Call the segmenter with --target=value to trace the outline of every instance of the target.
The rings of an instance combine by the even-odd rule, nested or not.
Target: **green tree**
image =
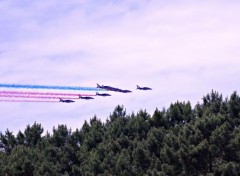
[[[5,133],[5,134],[0,133],[0,150],[4,151],[8,154],[11,154],[11,152],[14,147],[17,143],[16,139],[12,132],[11,132],[7,129]]]
[[[43,132],[43,128],[42,128],[41,124],[37,124],[36,121],[32,126],[28,125],[24,132],[25,139],[25,143],[27,146],[31,146],[32,147],[38,144],[38,143],[41,139],[41,136]],[[22,141],[24,138],[21,133],[20,131],[18,134],[18,138],[19,142],[23,142]]]
[[[167,112],[167,117],[169,125],[174,126],[176,124],[184,124],[190,122],[190,121],[193,117],[193,113],[190,102],[184,103],[186,102],[178,102],[178,101],[175,103],[170,105],[170,107]]]
[[[119,156],[116,163],[116,173],[119,175],[123,175],[121,176],[125,175],[128,176],[126,175],[131,175],[131,160],[130,156],[128,152],[128,150],[124,149],[123,149],[119,155]]]
[[[33,175],[34,169],[34,165],[32,161],[33,153],[32,154],[32,149],[25,147],[27,146],[20,145],[15,147],[14,147],[11,153],[11,155],[9,155],[7,162],[6,161],[4,170],[5,174],[15,176],[25,176],[25,175],[29,176]]]

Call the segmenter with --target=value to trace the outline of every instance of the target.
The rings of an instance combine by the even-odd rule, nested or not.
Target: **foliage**
[[[212,92],[203,97],[203,103],[198,103],[193,109],[190,102],[180,102],[172,103],[169,108],[160,110],[156,109],[152,116],[142,109],[136,114],[127,115],[126,111],[123,106],[117,106],[110,115],[108,120],[104,123],[95,116],[89,122],[85,121],[84,125],[79,129],[73,131],[65,125],[59,125],[50,133],[43,134],[43,129],[41,125],[35,122],[32,126],[28,125],[23,133],[20,130],[16,136],[8,129],[4,133],[0,133],[0,175],[16,176],[33,175],[55,176],[60,175],[72,176],[117,175],[131,176],[144,175],[154,176],[167,175],[240,175],[240,98],[236,91],[228,98],[223,100],[222,95],[215,91]]]

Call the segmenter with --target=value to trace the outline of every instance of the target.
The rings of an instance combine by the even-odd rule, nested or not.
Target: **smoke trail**
[[[42,103],[59,103],[59,101],[54,101],[48,100],[44,101],[40,100],[23,100],[25,99],[21,100],[17,100],[13,99],[12,100],[0,99],[0,102],[27,102]]]
[[[81,96],[79,95],[84,96],[96,96],[96,94],[85,94],[69,93],[59,93],[43,92],[33,92],[17,91],[0,91],[0,94],[18,94],[33,95],[42,95],[57,96]]]
[[[92,91],[103,91],[103,89],[96,88],[92,87],[84,87],[68,86],[48,86],[44,85],[46,86],[40,85],[29,85],[13,84],[0,84],[0,87],[11,88],[18,88],[35,89],[50,89],[67,90],[75,90]]]
[[[25,95],[18,95],[6,94],[8,95],[4,94],[0,94],[0,97],[15,98],[28,98],[43,99],[63,99],[63,97],[59,97],[61,96],[58,97],[46,96],[39,96]],[[64,99],[79,99],[79,97],[64,97]]]

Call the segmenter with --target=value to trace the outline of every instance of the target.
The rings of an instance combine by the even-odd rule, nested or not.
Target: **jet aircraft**
[[[127,90],[122,90],[119,92],[126,93],[131,93],[133,91]]]
[[[121,92],[121,89],[112,87],[110,86],[103,86],[105,85],[99,86],[101,85],[97,84],[97,88],[99,88],[104,89],[108,91],[112,91]]]
[[[82,99],[88,100],[93,99],[95,98],[88,96],[81,96],[80,94],[79,98]]]
[[[137,89],[142,90],[152,90],[152,88],[146,87],[141,87],[137,85]]]
[[[116,88],[109,86],[103,86],[105,85],[99,86],[101,85],[97,84],[97,88],[106,89],[104,90],[111,91],[120,92],[125,93],[129,93],[133,91],[128,90],[124,90],[117,88]]]
[[[96,95],[99,96],[112,96],[110,94],[104,93],[100,93],[96,92]]]
[[[67,100],[60,99],[59,103],[60,102],[67,103],[72,103],[76,101],[65,99]]]

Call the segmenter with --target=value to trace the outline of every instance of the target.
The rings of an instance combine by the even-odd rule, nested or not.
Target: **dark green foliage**
[[[172,103],[169,108],[160,110],[156,109],[152,116],[142,109],[136,114],[127,115],[125,108],[122,106],[117,106],[111,114],[105,124],[95,116],[88,122],[86,120],[81,129],[76,129],[74,132],[65,125],[59,125],[50,133],[43,134],[43,127],[35,122],[31,127],[29,124],[23,132],[19,131],[15,137],[8,129],[4,133],[0,133],[0,175],[17,176],[56,176],[60,175],[69,176],[88,176],[103,175],[107,176],[111,175],[136,176],[141,175],[148,176],[179,175],[183,176],[198,175],[220,175],[228,176],[240,175],[240,98],[236,91],[227,99],[223,100],[222,95],[215,91],[212,92],[203,97],[203,103],[198,103],[193,109],[190,102],[180,102]]]
[[[12,150],[16,144],[17,142],[15,136],[7,129],[5,133],[5,135],[1,133],[0,134],[0,149],[1,151],[5,151],[7,153],[5,154],[10,154]]]
[[[28,175],[29,176],[33,175],[34,169],[35,169],[32,161],[34,153],[33,153],[32,149],[22,145],[17,145],[16,148],[15,146],[11,152],[11,155],[6,160],[4,164],[3,172],[9,175],[18,176]]]
[[[176,124],[184,124],[189,122],[193,117],[192,109],[191,106],[190,102],[186,103],[185,102],[181,103],[182,102],[176,102],[178,103],[171,104],[169,109],[168,109],[166,117],[167,117],[167,122],[169,126],[174,126]]]
[[[24,136],[23,139],[26,139],[24,141],[27,146],[32,147],[38,144],[41,140],[41,135],[43,132],[43,127],[42,129],[41,124],[37,124],[36,121],[32,126],[28,125],[24,132]]]

